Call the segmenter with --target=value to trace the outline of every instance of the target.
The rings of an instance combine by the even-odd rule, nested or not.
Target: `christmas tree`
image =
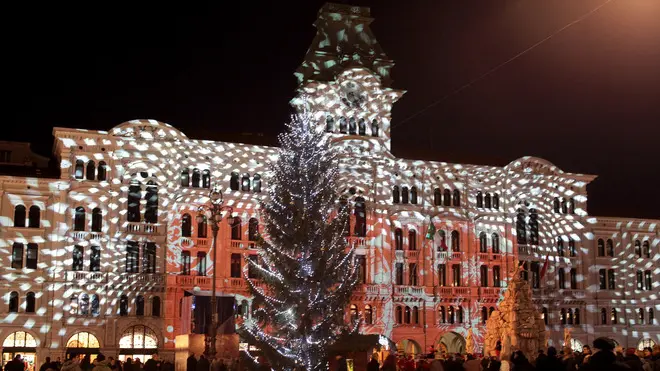
[[[295,115],[287,126],[288,131],[279,136],[280,146],[278,161],[273,163],[269,187],[269,197],[263,206],[264,235],[260,242],[259,262],[249,259],[250,268],[258,275],[258,281],[247,278],[253,297],[253,315],[244,321],[239,331],[246,341],[257,346],[275,369],[289,369],[303,366],[306,371],[327,370],[327,349],[341,336],[356,330],[357,323],[345,323],[345,312],[357,280],[356,269],[352,250],[347,251],[346,234],[348,223],[347,203],[339,201],[337,191],[338,159],[326,136],[314,126],[308,114]]]

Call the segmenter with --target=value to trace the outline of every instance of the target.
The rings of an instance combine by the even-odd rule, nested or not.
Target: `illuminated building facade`
[[[538,308],[544,315],[551,335],[550,344],[561,345],[564,327],[572,327],[572,337],[585,345],[600,335],[611,336],[624,347],[660,343],[660,328],[655,317],[659,310],[660,221],[589,216],[586,187],[595,176],[567,173],[541,158],[523,157],[503,167],[399,159],[390,152],[391,107],[405,92],[389,87],[392,64],[370,32],[369,9],[327,3],[318,14],[317,35],[296,75],[301,85],[293,105],[311,110],[342,152],[342,193],[354,211],[347,241],[355,247],[362,281],[346,314],[363,318],[362,332],[386,335],[408,353],[418,353],[432,345],[452,352],[462,350],[468,330],[479,348],[483,342],[483,324],[497,304],[515,260],[524,262]],[[245,260],[255,257],[260,205],[268,185],[268,163],[278,158],[274,147],[190,139],[170,125],[153,120],[133,120],[106,131],[54,128],[55,152],[61,171],[60,179],[0,176],[0,225],[2,316],[0,335],[4,360],[17,353],[39,358],[80,351],[146,358],[157,349],[166,354],[174,351],[174,338],[193,329],[189,316],[190,296],[207,292],[211,289],[210,228],[204,220],[197,221],[198,208],[207,201],[208,188],[215,183],[222,185],[226,203],[234,208],[233,224],[223,223],[219,233],[218,290],[224,296],[235,296],[239,315],[250,314],[250,300],[243,275],[248,274]]]

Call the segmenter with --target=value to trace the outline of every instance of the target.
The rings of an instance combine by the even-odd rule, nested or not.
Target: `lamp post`
[[[231,224],[233,218],[230,216],[233,211],[232,206],[223,206],[223,196],[222,191],[219,185],[215,184],[209,193],[209,200],[208,204],[199,208],[197,219],[199,225],[205,220],[210,220],[213,239],[212,242],[213,256],[211,310],[212,316],[210,329],[208,331],[207,338],[205,342],[207,348],[205,352],[209,359],[214,359],[216,352],[216,339],[218,323],[216,283],[217,261],[217,237],[219,229],[219,223],[223,220],[224,214],[229,215],[228,220]]]

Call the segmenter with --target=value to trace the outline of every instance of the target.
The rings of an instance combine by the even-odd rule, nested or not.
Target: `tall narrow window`
[[[28,292],[26,296],[26,313],[35,313],[36,307],[36,296],[34,292]]]
[[[497,254],[501,253],[500,252],[500,246],[499,235],[495,233],[493,233],[491,237],[492,241],[492,253]]]
[[[457,322],[459,323],[463,323],[464,321],[463,307],[461,306],[460,305],[457,309],[456,314],[457,312]]]
[[[121,295],[119,303],[119,315],[122,316],[127,316],[128,314],[128,297],[125,295]]]
[[[637,323],[640,324],[644,324],[645,310],[644,308],[639,308],[637,312],[638,312],[638,319]]]
[[[493,194],[492,203],[492,208],[497,210],[498,208],[499,210],[499,195],[497,194]]]
[[[415,263],[409,263],[409,278],[408,282],[410,286],[417,286],[417,264]]]
[[[560,202],[558,197],[555,197],[553,201],[553,209],[555,213],[559,213],[560,211]]]
[[[26,256],[26,262],[25,267],[29,269],[37,269],[38,263],[38,244],[36,243],[28,243],[27,245]]]
[[[364,118],[361,118],[358,123],[358,131],[359,135],[363,136],[366,135],[366,123]]]
[[[606,325],[607,323],[607,312],[605,308],[601,308],[601,312],[600,310],[601,316],[601,322],[600,320],[601,325]]]
[[[155,182],[149,180],[147,184],[145,197],[146,203],[145,215],[144,216],[147,223],[158,223],[158,188]]]
[[[148,242],[145,244],[143,244],[142,268],[143,273],[156,273],[156,244],[152,242]]]
[[[396,230],[395,228],[394,244],[395,242],[395,250],[403,250],[403,235],[402,230],[401,228],[397,228]]]
[[[439,230],[438,232],[438,236],[439,244],[437,250],[440,251],[448,251],[448,248],[446,242],[446,232],[443,230]]]
[[[250,254],[248,257],[248,278],[259,278],[258,267],[258,255],[254,254]]]
[[[417,188],[414,186],[412,186],[410,191],[411,193],[411,204],[417,204],[418,202]]]
[[[569,249],[569,255],[572,257],[576,257],[577,255],[577,251],[575,241],[571,238],[569,237],[568,245]]]
[[[89,180],[95,180],[96,172],[96,168],[95,163],[94,161],[90,161],[87,163],[86,170],[86,179]]]
[[[233,253],[232,255],[231,253],[230,268],[230,276],[233,278],[240,278],[241,276],[241,255],[239,254]]]
[[[611,311],[611,322],[614,326],[615,325],[618,323],[618,313],[616,309],[614,308],[612,308]]]
[[[651,270],[646,270],[644,274],[645,274],[645,289],[650,291],[652,288],[652,275]]]
[[[568,207],[567,200],[564,198],[562,198],[561,207],[563,215],[568,213]]]
[[[373,324],[373,310],[371,306],[370,305],[366,305],[365,307],[364,316],[365,324],[369,325]]]
[[[452,250],[454,252],[460,252],[460,234],[458,231],[454,230],[451,234],[451,238]]]
[[[19,297],[18,292],[14,291],[12,291],[9,296],[9,312],[12,313],[16,313],[18,312],[19,304]]]
[[[500,287],[501,283],[500,282],[501,278],[500,277],[500,266],[494,266],[493,269],[493,286],[496,287]]]
[[[580,325],[580,311],[577,307],[574,311],[574,321],[575,325]]]
[[[488,266],[484,265],[481,265],[480,270],[481,287],[488,287]]]
[[[653,308],[649,308],[648,311],[648,324],[651,325],[655,324],[654,321],[654,310]]]
[[[411,322],[411,311],[410,307],[406,306],[405,308],[404,315],[404,323],[406,324],[410,324]]]
[[[357,197],[355,200],[354,214],[355,218],[355,223],[354,230],[355,236],[361,237],[365,237],[367,232],[366,213],[366,208],[365,199],[361,197]]]
[[[191,215],[187,213],[182,216],[181,229],[182,237],[191,237],[192,233],[192,222]]]
[[[479,241],[480,253],[487,253],[487,235],[485,232],[481,232],[479,236]]]
[[[255,174],[253,178],[253,192],[259,193],[261,190],[262,184],[261,177],[259,174]]]
[[[484,198],[484,207],[488,209],[492,208],[491,207],[491,197],[490,193],[486,193],[485,197]]]
[[[484,202],[484,198],[482,192],[478,191],[476,197],[476,207],[479,208],[483,208]]]
[[[565,289],[565,272],[563,268],[559,268],[558,271],[558,283],[559,289]]]
[[[642,257],[642,255],[641,242],[638,240],[636,240],[634,244],[635,251],[635,255],[640,258]]]
[[[526,260],[519,264],[522,266],[522,269],[520,273],[521,277],[521,279],[523,279],[526,281],[530,280],[529,279],[529,264]]]
[[[83,270],[84,262],[84,250],[83,246],[75,245],[73,249],[72,260],[72,270],[75,271],[79,271]]]
[[[250,190],[250,178],[249,174],[246,173],[242,175],[241,180],[241,190],[245,192],[251,191]]]
[[[565,255],[564,244],[562,237],[559,237],[557,240],[557,250],[558,256],[563,256]]]
[[[648,240],[647,240],[643,242],[643,252],[645,257],[647,258],[651,258],[651,253],[650,244]],[[32,208],[31,209],[32,211]]]
[[[81,160],[76,160],[74,174],[75,179],[83,179],[84,177],[84,162]]]
[[[444,264],[439,264],[438,267],[438,285],[442,287],[446,286],[446,265]]]
[[[447,321],[446,316],[446,312],[445,307],[441,306],[440,306],[438,311],[439,323],[442,324],[446,323]]]
[[[130,241],[126,247],[126,269],[125,267],[127,273],[139,273],[139,268],[138,264],[139,260],[139,248],[137,242]]]
[[[189,251],[182,251],[181,254],[181,274],[184,275],[190,275],[191,269],[191,256]]]
[[[379,127],[378,122],[375,118],[371,123],[371,135],[375,137],[378,137],[379,135]]]
[[[606,289],[607,289],[607,282],[606,273],[606,269],[599,269],[599,288],[603,290]]]
[[[233,191],[238,191],[240,188],[239,178],[239,174],[236,172],[232,172],[230,178],[230,189]]]
[[[408,244],[409,250],[416,250],[417,240],[416,230],[412,229],[410,231],[409,229]]]
[[[326,132],[331,133],[335,132],[334,131],[334,119],[332,116],[328,115],[326,117]]]
[[[573,315],[573,311],[570,307],[567,311],[567,321],[569,325],[573,325],[573,321],[574,319]]]
[[[16,205],[14,209],[14,227],[25,227],[26,223],[26,207],[23,205]]]
[[[642,270],[638,270],[636,273],[636,276],[637,290],[643,290],[644,288],[644,274]]]
[[[547,327],[549,320],[548,316],[549,318],[548,309],[545,307],[543,307],[542,310],[542,315],[544,322],[544,323]]]
[[[81,206],[80,206],[75,209],[74,220],[74,231],[83,231],[85,230],[86,218],[86,213],[85,209]]]
[[[234,240],[242,240],[242,228],[241,224],[242,222],[240,218],[239,217],[235,217],[231,219],[231,239]]]
[[[598,239],[597,242],[597,256],[601,257],[605,256],[605,243],[603,239]]]
[[[141,189],[141,184],[137,179],[133,179],[130,184],[128,193],[127,210],[127,220],[130,222],[140,222],[141,218],[140,211]]]
[[[460,287],[461,285],[461,269],[459,264],[456,264],[452,265],[452,283],[454,287]]]
[[[101,209],[97,207],[92,210],[92,223],[91,228],[92,232],[101,232],[102,230],[102,218],[103,218]]]
[[[575,268],[571,268],[569,272],[570,278],[570,283],[571,289],[578,289],[577,274],[577,273]]]
[[[102,161],[100,161],[98,167],[97,179],[100,181],[106,181],[107,179],[107,166],[106,162]]]
[[[457,189],[456,188],[453,192],[453,206],[458,207],[460,207],[460,199],[461,199],[460,195],[460,191]]]
[[[534,245],[538,245],[539,241],[539,237],[538,214],[536,210],[537,209],[530,209],[529,227],[530,229],[530,243]]]
[[[482,307],[481,313],[482,321],[482,325],[485,325],[487,321],[488,317],[488,309],[486,307]]]
[[[538,289],[536,288],[540,288],[540,263],[535,261],[531,263],[532,279],[532,287]]]
[[[442,193],[440,189],[439,188],[435,188],[434,191],[434,205],[437,206],[441,206],[442,204]]]
[[[615,273],[613,269],[609,269],[608,272],[608,288],[609,290],[613,290],[616,288],[615,281]]]
[[[526,227],[525,214],[523,210],[519,209],[517,210],[516,225],[517,243],[520,244],[525,244],[527,243],[526,232]]]
[[[356,259],[358,278],[358,282],[361,283],[366,283],[366,256],[364,255],[356,255]]]
[[[409,202],[409,189],[407,186],[403,186],[401,189],[401,197],[402,195],[401,202],[403,204],[408,204]]]
[[[198,168],[194,168],[193,170],[192,177],[192,187],[197,188],[199,188],[201,185],[201,173],[199,169]]]
[[[22,269],[23,267],[24,244],[22,243],[18,243],[14,242],[12,248],[12,258],[11,267],[15,269]]]
[[[206,216],[202,215],[202,216],[197,218],[197,237],[200,238],[207,238],[208,226],[207,220]]]
[[[152,316],[155,317],[160,317],[161,306],[161,302],[160,297],[156,296],[152,298]]]
[[[443,198],[444,206],[451,206],[452,196],[451,192],[449,189],[445,189],[443,193]]]
[[[349,134],[353,135],[357,134],[356,125],[356,121],[354,117],[351,117],[349,120]]]
[[[79,304],[79,314],[83,316],[85,316],[89,315],[90,305],[90,299],[88,295],[84,293],[80,295]]]
[[[563,308],[561,308],[560,313],[560,320],[562,325],[566,325],[567,323],[566,310]]]
[[[209,170],[207,169],[206,169],[202,171],[202,187],[205,188],[210,188],[211,184],[211,175]]]
[[[41,211],[39,207],[35,205],[32,205],[29,210],[28,223],[29,228],[39,228],[40,226],[40,221]]]
[[[395,279],[396,285],[402,285],[404,284],[403,279],[403,263],[396,263],[395,268]]]
[[[403,323],[402,314],[402,308],[399,306],[397,306],[395,312],[396,322],[397,324],[401,324]]]
[[[139,316],[143,316],[144,314],[144,307],[145,305],[144,298],[142,295],[138,295],[135,300],[136,308],[136,315]]]
[[[197,260],[198,264],[197,267],[198,273],[197,271],[198,276],[206,276],[207,268],[207,263],[206,256],[207,256],[205,252],[198,252],[197,255]]]
[[[101,270],[101,250],[100,246],[92,246],[91,248],[90,261],[90,271],[95,272],[97,272]]]
[[[339,127],[340,133],[345,134],[348,132],[348,123],[346,117],[341,117],[339,121]]]
[[[248,240],[251,241],[257,241],[257,240],[259,233],[259,224],[257,219],[255,218],[250,218],[248,224]]]
[[[568,206],[569,210],[568,210],[570,214],[575,214],[575,202],[574,198],[570,198],[569,200],[569,204]]]
[[[392,201],[395,205],[396,204],[400,203],[400,191],[398,186],[394,186],[392,189]]]

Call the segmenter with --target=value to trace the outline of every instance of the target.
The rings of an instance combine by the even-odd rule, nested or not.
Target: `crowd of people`
[[[174,371],[174,364],[169,361],[161,361],[157,354],[144,363],[138,358],[134,359],[128,358],[123,362],[113,357],[106,357],[102,354],[98,354],[92,361],[91,354],[70,354],[68,359],[62,363],[59,357],[53,361],[50,357],[46,357],[44,363],[40,366],[39,371]],[[20,355],[16,355],[14,359],[6,364],[4,371],[26,371],[25,367]]]
[[[199,358],[192,352],[187,359],[186,367],[186,371],[239,371],[240,368],[238,359],[234,360],[230,360],[225,363],[225,360],[218,357],[213,358],[215,359],[210,360],[203,355],[199,355]]]
[[[367,371],[618,371],[622,370],[633,371],[660,371],[660,345],[640,350],[629,348],[625,350],[616,346],[609,338],[599,338],[593,341],[593,349],[586,344],[580,352],[575,352],[569,346],[559,351],[555,347],[550,347],[545,351],[540,351],[535,359],[531,362],[522,351],[514,351],[511,355],[501,354],[497,351],[488,356],[453,354],[439,353],[432,350],[430,353],[416,359],[411,356],[398,356],[391,354],[380,365],[377,355],[373,357],[367,366]],[[345,371],[341,362],[337,371]]]

